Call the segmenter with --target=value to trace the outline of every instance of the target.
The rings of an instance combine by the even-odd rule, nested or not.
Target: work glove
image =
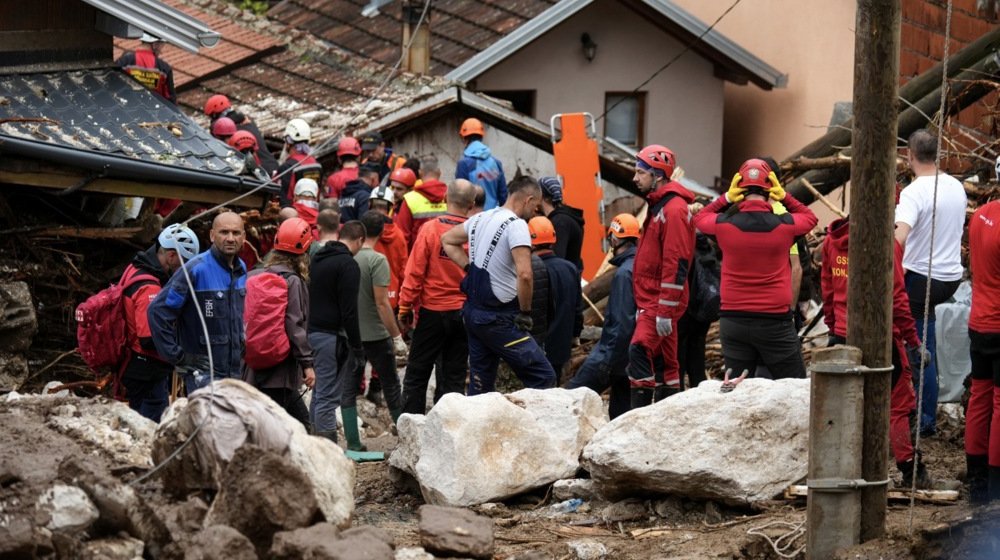
[[[515,316],[514,321],[515,327],[521,330],[526,332],[530,332],[533,327],[533,321],[530,313],[524,312],[519,312],[517,316]]]
[[[924,344],[919,346],[908,346],[907,349],[908,358],[912,374],[918,374],[922,363],[925,366],[930,363],[931,356]]]
[[[401,358],[406,357],[408,353],[408,348],[401,334],[393,338],[393,344],[395,353],[397,357]]]
[[[199,372],[206,375],[210,372],[211,368],[208,356],[185,353],[178,364],[179,367],[191,373]]]
[[[726,194],[726,199],[731,203],[737,203],[743,200],[745,196],[746,188],[740,187],[738,185],[742,178],[741,174],[737,173],[733,177],[729,189]]]
[[[399,310],[397,318],[401,326],[408,331],[412,330],[414,318],[413,309],[405,308],[401,306]]]
[[[669,336],[673,331],[672,319],[663,317],[656,317],[655,321],[656,331],[658,336],[663,337]]]
[[[771,184],[771,188],[769,192],[769,196],[772,200],[780,202],[785,199],[786,193],[781,184],[774,171],[770,171],[768,178]]]

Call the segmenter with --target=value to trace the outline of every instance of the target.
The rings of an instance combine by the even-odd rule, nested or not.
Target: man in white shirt
[[[901,193],[895,212],[895,238],[904,248],[903,266],[911,310],[919,334],[923,337],[926,292],[930,283],[930,301],[927,310],[927,335],[924,344],[931,357],[924,370],[923,395],[920,426],[922,436],[930,436],[936,432],[936,412],[938,396],[938,384],[935,360],[935,306],[949,299],[957,289],[963,274],[961,262],[961,242],[965,222],[967,199],[962,183],[946,173],[939,173],[936,165],[937,153],[937,137],[923,128],[911,134],[908,140],[908,162],[916,177]],[[919,382],[920,363],[915,362],[911,364],[915,384]],[[932,248],[931,237],[932,222],[936,222]],[[935,209],[935,187],[937,192]]]
[[[463,312],[469,346],[470,380],[467,395],[494,392],[499,359],[504,359],[527,388],[550,388],[556,383],[555,372],[542,351],[529,333],[532,327],[531,310],[533,279],[531,264],[531,238],[526,221],[537,213],[541,200],[541,190],[534,178],[524,176],[514,179],[508,186],[508,197],[503,206],[478,214],[447,232],[442,238],[442,245],[447,255],[467,272],[461,286],[467,297]],[[463,247],[468,242],[468,254]]]

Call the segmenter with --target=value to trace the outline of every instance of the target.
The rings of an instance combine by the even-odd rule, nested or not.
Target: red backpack
[[[285,329],[285,316],[288,304],[288,284],[283,275],[267,271],[247,277],[244,309],[245,341],[244,362],[254,370],[266,369],[277,365],[286,359],[290,352],[290,342]]]
[[[116,374],[120,372],[127,356],[127,336],[123,294],[128,287],[140,281],[159,281],[153,275],[131,268],[131,274],[126,270],[118,284],[114,284],[92,296],[76,307],[76,312],[78,351],[85,362],[96,374],[111,370]]]

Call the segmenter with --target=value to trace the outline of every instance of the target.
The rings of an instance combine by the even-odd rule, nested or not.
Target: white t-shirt
[[[932,264],[930,278],[942,281],[961,280],[963,272],[961,261],[961,243],[966,215],[967,197],[962,184],[950,175],[942,173],[938,175],[936,219],[933,262],[930,263],[931,247],[931,219],[934,201],[934,187],[935,179],[932,175],[918,177],[901,191],[899,202],[895,210],[895,222],[901,222],[910,226],[911,230],[906,240],[903,264],[905,269],[928,277],[928,265]]]
[[[489,275],[493,292],[497,299],[504,303],[512,301],[517,295],[517,274],[511,251],[514,247],[531,247],[531,239],[527,224],[508,209],[499,207],[478,214],[468,219],[463,226],[469,237],[469,252],[471,261],[475,266],[482,268],[494,238],[499,228],[512,217],[516,219],[507,225],[499,238],[486,267],[486,271]]]

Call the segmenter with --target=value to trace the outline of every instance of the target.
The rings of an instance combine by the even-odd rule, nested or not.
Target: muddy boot
[[[988,482],[989,490],[989,500],[992,502],[1000,501],[1000,467],[996,466],[989,466]]]
[[[631,388],[631,408],[635,409],[651,405],[654,394],[654,390],[649,388]]]
[[[928,472],[919,455],[916,458],[906,462],[897,464],[903,474],[902,489],[907,490],[913,487],[913,477],[916,476],[916,490],[958,490],[961,486],[960,482],[953,480],[935,480]]]
[[[342,410],[342,415],[344,431],[348,446],[346,447],[352,451],[367,451],[366,446],[361,443],[358,425],[357,408],[353,407],[348,408],[344,407]]]
[[[661,385],[656,387],[654,394],[654,401],[659,402],[673,395],[680,393],[681,389],[678,387],[670,387],[665,385]]]
[[[397,423],[398,425],[398,420],[400,416],[403,412],[401,409],[390,409],[390,415],[393,422],[394,427]]]
[[[989,501],[989,480],[988,459],[987,455],[967,455],[967,481],[970,499],[971,504],[983,504]]]
[[[379,378],[374,376],[373,375],[368,385],[368,390],[365,398],[378,407],[382,407],[386,405],[383,395],[382,386]]]

